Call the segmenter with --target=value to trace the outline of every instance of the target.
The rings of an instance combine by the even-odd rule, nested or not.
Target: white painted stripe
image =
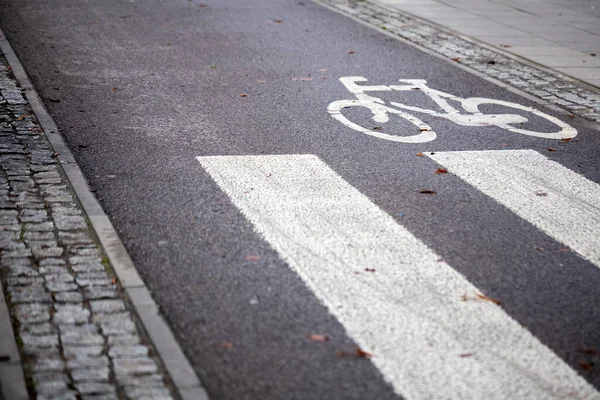
[[[533,150],[499,150],[490,151],[437,152],[430,157],[467,182],[494,199],[556,240],[572,249],[600,268],[600,186],[582,176]]]
[[[372,361],[399,394],[409,399],[598,399],[600,394],[559,358],[495,304],[485,301],[462,301],[460,297],[481,292],[443,261],[426,246],[313,155],[278,155],[273,156],[231,156],[197,157],[201,164],[252,224],[344,326],[350,336],[365,350],[374,354]],[[365,272],[365,268],[373,268],[377,272]]]

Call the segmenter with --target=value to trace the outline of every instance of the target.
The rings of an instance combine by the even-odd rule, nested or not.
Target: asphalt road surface
[[[577,398],[597,398],[600,385],[600,269],[600,133],[577,120],[557,114],[504,89],[310,1],[286,0],[207,1],[187,0],[0,0],[0,25],[8,37],[189,358],[213,399]],[[463,98],[496,99],[524,106],[484,102],[477,106],[486,116],[460,120],[445,115],[424,86],[418,89],[351,92],[338,78],[355,76],[369,79],[360,85],[411,85],[398,79],[425,79],[428,87]],[[385,122],[369,119],[377,103],[367,95],[413,107]],[[362,98],[334,115],[370,130],[370,136],[338,121],[326,111],[331,102]],[[554,140],[508,130],[559,132]],[[323,342],[310,339],[314,333],[331,339]],[[459,101],[445,100],[462,111]],[[548,114],[562,121],[563,131]],[[525,106],[547,114],[534,115]]]

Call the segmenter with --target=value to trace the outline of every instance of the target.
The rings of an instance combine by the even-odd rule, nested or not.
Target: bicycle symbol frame
[[[331,116],[346,126],[355,130],[378,138],[396,142],[411,143],[420,143],[432,141],[438,136],[429,125],[405,110],[429,115],[433,117],[444,118],[462,126],[495,126],[515,133],[549,139],[561,139],[572,138],[577,135],[577,130],[571,126],[556,118],[533,108],[510,102],[499,100],[478,97],[462,98],[428,87],[425,79],[402,79],[398,80],[404,85],[376,85],[370,86],[356,84],[360,82],[369,82],[366,78],[359,76],[339,77],[340,81],[357,99],[333,101],[328,107],[328,111]],[[350,107],[365,107],[373,113],[372,120],[378,123],[385,123],[389,121],[389,114],[393,114],[405,119],[415,125],[420,133],[409,136],[398,136],[375,131],[361,126],[351,121],[342,114],[341,110]],[[517,128],[511,125],[529,121],[526,117],[516,114],[485,114],[479,111],[479,105],[491,104],[509,107],[528,112],[545,119],[558,126],[561,130],[554,132],[540,132]],[[426,95],[441,108],[443,112],[411,106],[396,102],[389,103],[396,108],[388,107],[382,99],[368,95],[364,92],[391,91],[408,91],[418,90]],[[449,100],[458,102],[467,113],[462,113],[456,108],[449,104]]]

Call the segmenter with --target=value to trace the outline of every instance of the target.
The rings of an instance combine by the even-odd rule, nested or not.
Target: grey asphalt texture
[[[563,246],[452,174],[434,175],[438,164],[425,157],[414,157],[418,152],[459,150],[533,149],[592,180],[600,183],[600,133],[573,119],[560,117],[577,128],[580,134],[569,143],[524,136],[491,127],[461,127],[442,119],[422,118],[438,132],[437,140],[422,144],[403,144],[375,139],[348,129],[326,114],[329,102],[353,97],[336,78],[362,74],[373,84],[392,84],[401,78],[426,78],[430,86],[463,97],[490,97],[540,108],[534,103],[307,0],[205,0],[207,7],[197,0],[44,0],[0,0],[0,23],[66,139],[82,169],[208,391],[213,399],[393,399],[399,398],[367,359],[336,357],[336,351],[351,351],[354,344],[342,327],[250,225],[195,160],[199,155],[316,154],[353,186],[396,219],[490,297],[502,300],[502,308],[599,389],[600,368],[582,372],[578,363],[600,361],[580,349],[600,347],[600,270],[575,254],[558,251]],[[432,108],[426,97],[402,92],[407,104]],[[317,333],[332,337],[326,344],[310,341],[307,336]],[[547,121],[535,118],[532,125],[541,131],[553,129]],[[354,120],[370,125],[367,114],[355,114]],[[418,192],[423,188],[438,191],[433,197]],[[260,261],[246,261],[248,255],[260,256]]]

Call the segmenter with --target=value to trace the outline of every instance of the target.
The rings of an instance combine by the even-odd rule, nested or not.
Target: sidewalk
[[[38,399],[207,399],[198,380],[160,315],[106,216],[89,190],[73,158],[39,100],[14,54],[0,30],[0,285],[0,326],[0,398],[19,400],[34,397]]]
[[[461,34],[525,58],[594,86],[600,87],[600,3],[589,0],[537,0],[524,2],[517,0],[376,0],[381,3],[430,21]]]

